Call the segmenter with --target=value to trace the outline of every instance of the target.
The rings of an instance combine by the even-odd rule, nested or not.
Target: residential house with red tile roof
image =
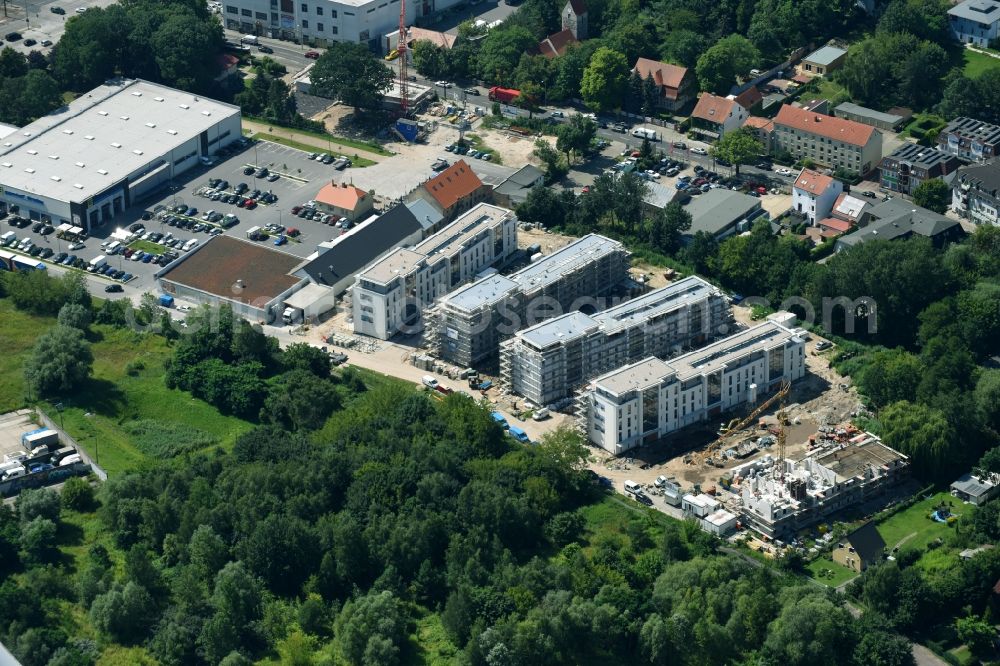
[[[642,79],[652,78],[659,90],[661,96],[659,102],[660,106],[672,112],[679,110],[694,99],[696,83],[694,73],[684,67],[644,58],[638,58],[633,69]]]
[[[428,180],[411,193],[408,200],[423,199],[440,212],[443,218],[442,223],[450,222],[458,215],[468,210],[477,204],[489,200],[492,191],[490,186],[484,184],[465,161],[460,159],[436,176]]]
[[[760,90],[756,85],[751,85],[748,89],[735,96],[736,101],[749,112],[753,111],[763,103],[763,95]]]
[[[808,159],[819,165],[833,169],[842,168],[847,171],[861,175],[867,174],[877,167],[882,156],[882,133],[873,127],[852,121],[816,113],[787,104],[782,106],[774,121],[774,130],[772,134],[772,151],[786,150],[796,159]]]
[[[810,169],[802,169],[794,183],[792,191],[792,211],[805,217],[811,225],[815,225],[817,221],[828,217],[837,198],[843,192],[843,184],[838,180]]]
[[[318,209],[330,214],[346,218],[352,222],[357,222],[367,218],[371,213],[374,207],[374,197],[368,192],[345,182],[341,183],[332,182],[322,187],[314,198]]]
[[[701,95],[690,117],[692,122],[691,129],[709,140],[717,140],[729,132],[739,128],[750,117],[747,109],[737,102],[735,96],[722,97],[706,92]]]

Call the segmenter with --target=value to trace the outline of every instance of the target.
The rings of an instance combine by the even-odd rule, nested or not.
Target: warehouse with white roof
[[[60,109],[4,136],[0,141],[0,207],[31,219],[58,224],[70,223],[89,231],[113,218],[139,200],[241,136],[240,108],[144,80],[113,80],[85,94]]]

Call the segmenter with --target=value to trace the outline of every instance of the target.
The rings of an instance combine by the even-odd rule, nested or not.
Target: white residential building
[[[681,506],[684,517],[696,520],[702,529],[718,536],[724,536],[735,529],[738,517],[734,514],[724,509],[717,499],[704,493],[696,495],[688,494],[683,496]]]
[[[574,311],[523,330],[501,345],[501,375],[510,390],[540,405],[546,405],[571,395],[576,387],[598,375],[650,356],[665,357],[677,355],[731,331],[732,313],[728,301],[718,288],[698,277],[692,276],[592,315]]]
[[[506,277],[498,275],[484,277],[445,296],[428,315],[428,346],[436,350],[439,357],[464,367],[477,366],[491,367],[496,364],[500,343],[526,326],[587,305],[601,310],[601,304],[597,299],[611,292],[627,278],[630,254],[621,243],[596,234],[589,234]]]
[[[596,378],[578,397],[578,423],[591,443],[617,455],[648,442],[653,442],[684,427],[730,410],[746,402],[756,402],[758,397],[777,388],[781,382],[798,380],[805,374],[804,340],[793,331],[771,320],[703,347],[697,351],[666,361],[651,357]]]
[[[810,225],[815,226],[818,221],[829,217],[837,198],[843,191],[843,184],[838,180],[809,169],[802,169],[795,181],[792,192],[792,207],[793,211],[802,215],[807,219]]]
[[[405,326],[417,326],[422,312],[436,300],[456,287],[475,278],[483,269],[506,262],[517,249],[516,227],[517,219],[512,211],[488,204],[480,204],[411,249],[399,248],[366,268],[357,276],[352,292],[353,332],[387,340]]]
[[[381,37],[390,30],[398,26],[401,0],[224,0],[222,14],[227,28],[244,33],[313,44],[327,45],[337,41],[363,43],[375,50],[379,50]],[[414,25],[418,19],[458,5],[461,0],[427,0],[427,2],[407,2],[406,25]]]

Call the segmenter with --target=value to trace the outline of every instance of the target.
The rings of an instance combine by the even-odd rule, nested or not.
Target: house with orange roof
[[[418,187],[409,195],[408,200],[423,199],[442,214],[442,225],[451,221],[458,215],[468,210],[477,204],[489,200],[492,191],[490,186],[484,184],[465,161],[460,159],[436,176],[428,180]]]
[[[882,132],[873,127],[845,119],[821,114],[784,104],[774,119],[774,130],[772,134],[772,150],[786,150],[795,158],[801,160],[808,159],[819,165],[835,169],[839,168],[861,175],[867,174],[877,167],[882,156]]]
[[[693,73],[687,68],[645,58],[638,58],[633,69],[642,79],[652,78],[660,92],[659,105],[669,111],[673,112],[679,110],[694,99],[696,81]]]
[[[701,95],[690,117],[692,131],[705,137],[710,140],[717,140],[729,132],[739,128],[750,117],[747,109],[737,102],[735,96],[722,97],[706,92]]]
[[[752,85],[742,92],[735,96],[736,101],[745,109],[750,113],[762,105],[763,101],[763,94],[756,85]]]
[[[774,123],[772,119],[756,116],[750,116],[742,126],[746,129],[762,144],[766,153],[771,153],[771,139],[774,128]]]
[[[330,214],[346,218],[354,223],[367,218],[371,213],[374,207],[374,196],[368,192],[345,182],[341,183],[331,182],[324,186],[317,194],[314,199],[317,205],[317,209]]]
[[[843,192],[843,184],[838,180],[810,169],[802,169],[795,181],[792,190],[792,205],[793,211],[805,217],[811,225],[816,225],[817,221],[828,217],[838,196]]]

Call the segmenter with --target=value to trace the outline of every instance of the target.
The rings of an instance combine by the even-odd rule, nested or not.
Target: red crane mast
[[[402,117],[407,117],[408,113],[408,67],[406,17],[406,0],[400,0],[399,34],[397,50],[399,65],[399,79],[400,101],[401,113]]]

